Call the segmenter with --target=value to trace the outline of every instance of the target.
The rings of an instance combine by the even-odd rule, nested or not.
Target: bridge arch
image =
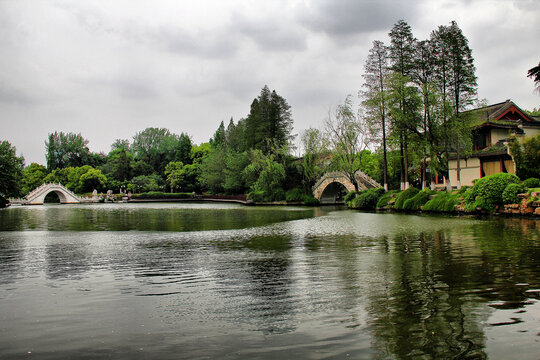
[[[59,199],[61,204],[81,203],[81,199],[71,191],[61,184],[50,183],[44,184],[30,192],[26,197],[27,201],[24,203],[34,205],[43,204],[46,196],[52,192],[53,192],[57,195]]]
[[[341,186],[345,188],[347,192],[354,191],[355,187],[354,185],[347,175],[343,172],[330,172],[323,175],[313,187],[313,196],[319,200],[322,204],[337,203],[344,201],[340,198],[342,194],[338,192],[339,186]],[[358,186],[358,190],[365,190],[369,188],[376,188],[381,187],[381,185],[361,171],[357,171],[355,174],[355,179]],[[334,189],[333,197],[327,192]]]

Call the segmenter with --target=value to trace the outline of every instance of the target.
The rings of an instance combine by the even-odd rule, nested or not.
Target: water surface
[[[196,359],[353,358],[357,359],[442,358],[538,359],[540,335],[540,233],[538,220],[465,218],[365,213],[327,208],[246,207],[226,204],[113,204],[15,207],[0,211],[0,358],[57,358]]]

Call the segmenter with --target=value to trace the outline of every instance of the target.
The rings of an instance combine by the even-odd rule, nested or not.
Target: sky
[[[132,139],[136,133],[148,127],[164,127],[177,134],[185,131],[196,144],[208,141],[222,121],[238,120],[248,115],[251,102],[266,84],[286,99],[292,110],[295,135],[310,127],[322,128],[329,109],[343,102],[348,94],[356,97],[363,84],[362,76],[365,60],[374,39],[389,44],[388,33],[398,20],[403,19],[411,26],[414,36],[420,40],[427,39],[432,31],[455,20],[469,41],[477,69],[479,98],[494,104],[510,99],[524,109],[540,108],[540,92],[534,92],[534,82],[526,77],[527,71],[540,62],[540,0],[457,0],[453,1],[373,0],[274,0],[270,1],[210,0],[187,1],[97,0],[74,1],[62,0],[0,0],[0,141],[8,140],[26,160],[26,164],[37,162],[45,165],[45,142],[49,133],[57,131],[80,133],[88,140],[90,151],[108,153],[115,139]]]

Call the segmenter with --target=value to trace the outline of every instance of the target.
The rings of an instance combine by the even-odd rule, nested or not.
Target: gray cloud
[[[417,8],[421,3],[410,1],[380,0],[356,1],[358,0],[323,0],[319,1],[315,1],[298,10],[298,17],[303,24],[312,31],[323,32],[329,35],[338,37],[354,35],[362,33],[384,30],[389,30],[398,20],[403,19],[409,22],[413,22],[417,15]]]
[[[21,105],[27,106],[36,104],[37,100],[32,96],[23,90],[11,86],[7,84],[0,83],[0,103],[12,104]]]
[[[285,19],[267,18],[262,20],[250,18],[241,14],[237,13],[233,16],[231,28],[246,37],[252,40],[257,46],[263,50],[274,51],[301,51],[306,49],[306,32]]]

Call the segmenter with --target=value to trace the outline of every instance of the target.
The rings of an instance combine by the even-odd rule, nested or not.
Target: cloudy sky
[[[535,93],[533,81],[526,77],[526,71],[540,62],[540,0],[457,0],[453,1],[373,0],[312,0],[230,1],[226,0],[168,1],[116,0],[112,1],[24,0],[0,0],[0,140],[9,140],[26,159],[26,163],[35,162],[45,164],[45,144],[49,132],[59,131],[80,133],[89,140],[90,151],[108,152],[113,141],[118,138],[131,139],[135,133],[147,127],[165,127],[176,133],[187,132],[196,144],[207,141],[221,122],[246,117],[251,102],[265,84],[285,98],[292,108],[296,134],[309,126],[321,127],[329,108],[343,101],[347,94],[356,95],[362,84],[363,65],[373,40],[388,42],[387,33],[400,18],[411,24],[415,38],[424,39],[438,26],[456,20],[469,41],[476,63],[480,97],[493,104],[510,98],[525,110],[540,106],[540,93]]]

